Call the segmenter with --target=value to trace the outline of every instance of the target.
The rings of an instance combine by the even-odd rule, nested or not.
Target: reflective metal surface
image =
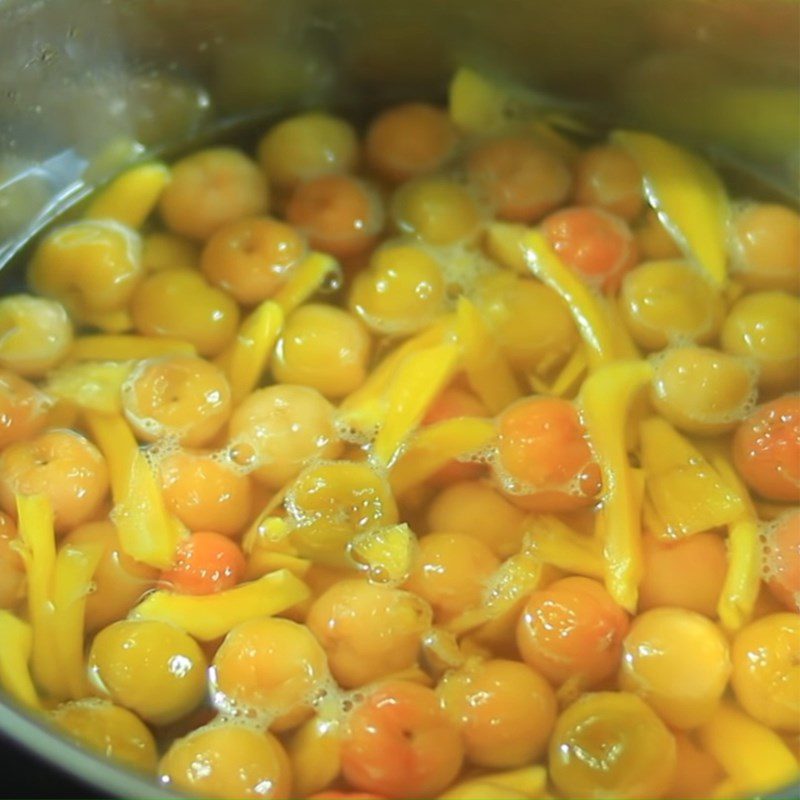
[[[463,64],[532,87],[600,126],[613,124],[648,128],[702,149],[746,186],[796,197],[800,172],[800,3],[789,0],[406,0],[395,2],[376,0],[0,0],[0,266],[40,223],[149,149],[173,149],[238,121],[272,116],[302,107],[324,106],[358,114],[399,98],[443,98],[452,70]],[[164,795],[156,786],[132,777],[55,738],[14,709],[0,704],[0,730],[111,794],[140,797]]]

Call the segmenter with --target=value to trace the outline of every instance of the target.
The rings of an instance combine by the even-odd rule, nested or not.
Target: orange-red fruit
[[[436,694],[430,689],[417,684],[395,681],[382,685],[366,698],[351,714],[341,752],[343,774],[348,782],[358,789],[381,794],[391,798],[424,798],[436,796],[450,784],[460,771],[464,750],[458,729],[440,705]]]
[[[542,221],[542,232],[561,259],[588,283],[608,291],[616,291],[625,272],[637,263],[638,255],[635,238],[624,220],[602,209],[585,207],[571,207],[555,212]]]
[[[523,659],[557,686],[572,678],[576,678],[585,689],[597,686],[615,674],[620,661],[623,641],[629,626],[628,615],[615,602],[599,582],[583,577],[570,577],[556,581],[545,589],[532,593],[525,605],[517,627],[517,643]]]
[[[592,503],[600,489],[600,471],[586,438],[586,433],[574,405],[566,400],[541,396],[524,399],[507,408],[498,419],[498,462],[495,467],[502,484],[508,484],[508,479],[520,485],[521,493],[509,491],[509,499],[527,510],[555,512],[575,509]]]
[[[215,532],[198,532],[190,535],[179,547],[175,563],[168,569],[162,572],[160,581],[165,587],[181,594],[200,595],[212,594],[231,588],[236,585],[244,574],[246,564],[244,556],[238,545],[229,538]]]
[[[800,501],[800,395],[794,394],[781,397],[757,408],[743,421],[735,432],[733,444],[733,458],[737,470],[748,486],[766,499],[795,503]]]

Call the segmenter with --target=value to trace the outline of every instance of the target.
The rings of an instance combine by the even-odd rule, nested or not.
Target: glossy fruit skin
[[[257,481],[272,489],[279,489],[299,474],[305,465],[316,459],[323,460],[335,459],[341,454],[343,447],[334,424],[335,407],[316,389],[308,386],[285,383],[258,389],[246,397],[233,412],[229,427],[229,438],[234,448],[240,446],[253,452],[255,469],[252,474]]]
[[[800,395],[790,394],[759,406],[738,426],[733,439],[733,459],[736,470],[749,487],[763,497],[772,500],[795,503],[800,501]]]
[[[89,674],[100,696],[106,696],[114,702],[135,712],[145,721],[161,725],[176,721],[196,708],[205,696],[207,661],[198,644],[185,632],[167,623],[156,621],[119,620],[104,628],[96,634],[90,649],[88,665]]]
[[[556,581],[544,589],[531,593],[524,607],[517,626],[517,641],[523,660],[557,686],[572,678],[579,680],[582,687],[589,688],[599,685],[616,673],[622,654],[622,642],[629,628],[628,615],[613,601],[600,582],[584,577],[568,577]]]
[[[800,730],[800,664],[797,659],[800,648],[800,617],[796,614],[785,612],[765,616],[750,623],[739,631],[734,640],[732,650],[733,667],[732,684],[737,700],[747,713],[771,728],[796,733]]]
[[[788,610],[800,612],[800,510],[789,510],[765,529],[764,562],[768,569],[767,584],[771,592]]]
[[[238,625],[228,633],[213,660],[215,689],[224,695],[226,703],[240,709],[248,710],[278,729],[292,727],[309,716],[311,695],[327,677],[328,673],[325,653],[310,631],[304,626],[286,619],[264,617],[253,619]]]
[[[626,692],[602,692],[585,695],[563,711],[556,723],[549,749],[549,766],[551,778],[559,791],[568,797],[603,798],[634,798],[662,796],[672,781],[675,769],[676,755],[674,738],[665,725],[643,700]]]
[[[53,429],[45,431],[32,440],[9,445],[0,455],[0,505],[9,514],[16,516],[15,494],[46,494],[52,503],[56,533],[61,534],[91,519],[99,509],[109,490],[109,474],[105,459],[95,445],[84,436],[71,430]]]
[[[158,760],[155,738],[146,725],[131,711],[108,702],[91,699],[61,704],[51,712],[52,721],[73,739],[103,755],[135,769],[150,772],[154,771]]]
[[[189,794],[210,797],[265,798],[269,800],[285,800],[291,796],[291,771],[288,758],[280,742],[270,734],[232,722],[200,728],[175,741],[159,763],[159,776],[162,783]]]
[[[350,784],[365,791],[380,793],[390,798],[430,797],[438,794],[451,783],[460,770],[464,753],[458,729],[441,707],[433,690],[416,684],[396,681],[384,684],[371,693],[351,714],[342,748],[342,766],[344,775]]]
[[[639,614],[632,622],[624,642],[619,681],[621,689],[640,695],[672,728],[693,729],[706,722],[713,715],[728,684],[731,668],[728,642],[719,628],[704,616],[684,609],[658,608]]]
[[[600,207],[628,221],[632,221],[640,215],[645,203],[642,187],[642,175],[633,158],[622,148],[612,144],[604,144],[589,148],[582,153],[575,167],[575,200],[578,204]]]
[[[273,376],[282,383],[306,385],[316,389],[329,399],[338,399],[357,389],[366,378],[371,342],[368,332],[357,318],[341,309],[319,304],[307,304],[294,312],[287,320],[274,352],[272,366]]]
[[[510,768],[536,762],[544,755],[557,715],[557,704],[555,692],[547,681],[533,669],[516,661],[493,659],[473,665],[469,664],[444,676],[437,689],[445,709],[461,726],[468,759],[474,764],[484,767],[497,769]]]
[[[325,649],[332,675],[343,688],[357,688],[416,665],[420,650],[422,636],[431,624],[430,612],[424,603],[409,593],[392,587],[373,584],[362,580],[344,580],[336,583],[318,597],[309,610],[305,623]]]
[[[241,152],[232,148],[217,147],[198,151],[176,162],[172,167],[172,179],[160,197],[159,210],[162,218],[169,230],[193,240],[206,240],[224,225],[245,216],[264,213],[268,208],[269,194],[267,182],[258,166]]]

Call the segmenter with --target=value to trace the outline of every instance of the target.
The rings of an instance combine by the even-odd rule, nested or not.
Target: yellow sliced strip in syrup
[[[728,566],[717,608],[720,621],[729,632],[737,630],[751,619],[761,585],[761,565],[762,553],[759,537],[758,518],[747,490],[729,462],[724,457],[717,457],[711,461],[718,473],[739,498],[743,509],[742,515],[728,524]]]
[[[220,357],[231,387],[233,403],[238,404],[257,387],[266,369],[284,322],[284,313],[281,306],[276,302],[270,300],[262,303],[247,316],[241,324],[235,340],[229,349]]]
[[[798,762],[779,734],[745,714],[728,701],[723,701],[709,721],[700,727],[698,731],[701,744],[719,763],[734,783],[742,796],[759,796],[763,792],[774,791],[776,787],[789,786],[798,776]]]
[[[626,446],[626,433],[631,404],[652,379],[653,369],[648,362],[636,360],[618,362],[604,366],[589,376],[582,386],[580,400],[588,435],[601,469],[603,485],[601,500],[602,505],[598,515],[600,528],[603,534],[606,585],[611,596],[622,606],[633,613],[636,609],[638,588],[642,573],[641,534],[641,506],[642,502],[640,482],[629,462]]]
[[[469,384],[473,390],[492,414],[497,414],[521,396],[521,392],[513,373],[489,329],[474,304],[465,297],[460,297],[457,306],[457,334],[463,348],[463,364]]]
[[[283,311],[286,316],[327,284],[340,279],[341,269],[336,259],[326,254],[317,252],[311,252],[298,264],[293,268],[287,281],[278,291],[272,299]]]
[[[645,518],[653,534],[666,539],[680,538],[728,524],[740,519],[746,510],[741,498],[694,445],[665,420],[653,416],[640,424],[640,451],[641,465],[645,473]]]
[[[126,421],[120,415],[107,415],[89,412],[85,418],[93,439],[103,453],[109,466],[111,485],[114,507],[111,516],[118,530],[122,549],[136,560],[161,569],[171,566],[180,540],[188,534],[185,527],[167,510],[156,473],[139,447]]]
[[[433,401],[455,375],[461,359],[460,344],[447,342],[408,355],[398,366],[387,388],[385,398],[385,417],[373,445],[373,454],[379,463],[390,466],[398,456],[401,448],[409,435],[419,424]]]
[[[84,629],[86,601],[90,591],[91,581],[104,550],[101,544],[79,546],[65,545],[60,548],[56,557],[53,586],[53,655],[65,680],[69,699],[79,699],[89,694],[84,659]]]
[[[716,285],[723,285],[727,279],[727,228],[729,216],[729,203],[724,184],[711,166],[701,158],[675,144],[650,133],[622,130],[612,133],[612,140],[626,149],[637,163],[642,173],[645,193],[650,204],[685,255],[706,272]]]
[[[528,516],[524,523],[526,541],[525,548],[540,558],[545,564],[549,564],[567,572],[603,580],[605,568],[601,543],[597,539],[578,533],[557,517],[543,514]]]
[[[129,618],[136,619],[164,621],[178,626],[200,641],[211,641],[225,635],[238,624],[258,617],[274,615],[308,598],[311,594],[306,584],[288,570],[283,569],[265,575],[255,580],[212,595],[184,595],[162,590],[151,593],[129,613]]]
[[[395,495],[401,496],[410,490],[422,484],[453,459],[476,453],[490,446],[498,434],[493,420],[477,417],[461,417],[442,421],[420,428],[409,441],[407,448],[393,466],[390,475],[390,482]]]
[[[42,708],[28,666],[31,658],[33,637],[32,627],[7,610],[0,609],[0,661],[0,687],[22,705],[32,708]]]
[[[28,614],[31,624],[33,638],[31,660],[31,669],[36,682],[48,695],[61,700],[68,696],[65,678],[59,667],[58,660],[53,658],[54,618],[52,596],[56,557],[55,534],[53,524],[53,512],[50,501],[45,495],[16,496],[19,536],[23,545],[21,553],[26,566],[28,585]]]
[[[84,214],[87,219],[112,219],[134,228],[139,228],[155,208],[163,190],[170,180],[171,174],[169,169],[164,163],[152,162],[132,167],[122,173],[94,197]]]

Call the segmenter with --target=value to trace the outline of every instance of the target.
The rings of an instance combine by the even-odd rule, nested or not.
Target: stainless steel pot
[[[169,151],[240,124],[304,107],[325,106],[356,115],[401,98],[442,98],[453,68],[464,64],[529,85],[591,122],[648,128],[707,151],[742,191],[797,197],[800,175],[800,5],[791,0],[408,0],[401,2],[372,0],[0,0],[0,267],[9,261],[25,240],[48,219],[147,150]],[[0,697],[0,732],[49,762],[113,795],[143,798],[168,795],[162,789],[58,739],[43,726]],[[798,787],[790,787],[777,797],[797,797]]]

